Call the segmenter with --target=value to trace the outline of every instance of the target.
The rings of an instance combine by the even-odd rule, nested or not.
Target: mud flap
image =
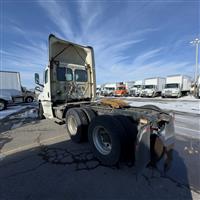
[[[162,141],[165,147],[164,164],[164,172],[167,172],[170,168],[173,157],[173,151],[175,140],[175,133],[174,122],[174,118],[172,117],[170,121],[167,124],[166,122],[165,128],[162,132],[160,138]]]
[[[141,173],[145,168],[149,162],[151,158],[150,157],[150,126],[149,124],[142,127],[140,132],[138,133],[136,146],[135,157],[135,166],[136,172],[137,174],[141,174]]]

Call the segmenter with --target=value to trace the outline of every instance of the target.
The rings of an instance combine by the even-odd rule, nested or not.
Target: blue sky
[[[185,74],[193,77],[195,61],[195,49],[189,42],[195,38],[200,36],[200,26],[199,22],[200,14],[200,8],[199,1],[186,0],[182,1],[117,1],[47,1],[41,0],[30,1],[20,0],[21,1],[0,0],[1,12],[0,30],[1,34],[0,46],[1,70],[5,70],[20,71],[23,85],[33,89],[34,85],[34,73],[39,72],[42,78],[43,69],[48,62],[48,47],[47,39],[49,34],[52,33],[61,38],[85,45],[93,46],[95,51],[96,69],[97,83],[130,80],[136,80],[154,76],[160,76],[164,77],[171,74]]]

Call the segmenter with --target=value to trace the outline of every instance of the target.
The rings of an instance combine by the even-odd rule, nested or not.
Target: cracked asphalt
[[[172,170],[164,174],[161,169],[162,160],[157,169],[146,168],[141,175],[137,176],[134,167],[130,167],[125,162],[113,167],[108,167],[104,166],[93,156],[88,143],[78,144],[74,144],[69,138],[64,125],[59,125],[49,120],[25,119],[15,117],[13,123],[8,126],[7,121],[0,121],[1,128],[0,135],[0,200],[13,200],[34,199],[42,200],[46,199],[51,200],[57,199],[61,200],[92,199],[114,199],[112,200],[141,199],[186,199],[200,199],[200,194],[198,188],[193,187],[191,183],[191,174],[198,177],[197,162],[200,154],[195,153],[195,149],[199,147],[198,141],[192,141],[194,153],[189,152],[186,147],[190,148],[188,141],[180,136],[177,139],[177,143],[174,154],[174,160]],[[195,167],[190,171],[187,167]]]

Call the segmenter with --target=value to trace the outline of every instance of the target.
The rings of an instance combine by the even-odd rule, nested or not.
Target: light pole
[[[197,84],[199,72],[198,61],[198,51],[200,40],[200,39],[196,38],[196,39],[190,42],[192,44],[196,46],[196,61],[195,74],[195,78],[194,76],[195,82],[195,86]]]

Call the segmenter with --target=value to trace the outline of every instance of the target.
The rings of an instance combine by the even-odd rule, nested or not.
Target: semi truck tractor
[[[128,90],[125,83],[121,82],[119,82],[118,84],[117,82],[117,87],[114,93],[114,96],[119,97],[129,96],[128,95]]]
[[[84,46],[60,39],[51,34],[49,37],[49,61],[44,71],[44,83],[42,84],[39,79],[39,74],[35,73],[35,80],[36,84],[43,85],[43,90],[38,97],[39,101],[39,118],[47,118],[66,124],[66,132],[74,142],[79,143],[88,140],[92,151],[94,155],[104,165],[114,166],[122,160],[127,160],[132,162],[138,171],[150,164],[155,164],[162,158],[164,159],[165,167],[168,166],[172,159],[171,155],[174,142],[174,125],[173,114],[162,110],[160,108],[150,105],[139,107],[132,107],[121,100],[112,98],[110,99],[106,98],[102,100],[96,100],[96,83],[94,53],[93,48],[89,46]]]
[[[149,78],[144,80],[144,84],[143,88],[141,92],[141,96],[144,97],[153,97],[160,96],[165,85],[165,78],[157,77],[153,78]]]
[[[101,85],[96,85],[96,94],[98,97],[101,93]]]
[[[104,84],[103,88],[102,86],[101,94],[104,96],[113,96],[116,89],[117,88],[116,83],[108,83]]]
[[[128,93],[129,97],[130,95],[130,91],[131,89],[134,85],[135,81],[125,81],[124,83],[126,87],[126,89]]]
[[[0,71],[0,111],[6,108],[7,104],[12,103],[28,102],[32,102],[34,99],[34,93],[30,91],[29,91],[24,87],[21,86],[21,83],[20,76],[19,72],[5,71]]]
[[[138,81],[135,81],[134,85],[133,85],[131,89],[130,87],[130,96],[140,96],[142,88],[143,88],[143,80],[137,80]]]
[[[185,95],[190,92],[192,82],[190,77],[183,75],[170,75],[172,76],[167,76],[166,81],[165,87],[162,92],[162,97],[180,97],[184,95]]]

